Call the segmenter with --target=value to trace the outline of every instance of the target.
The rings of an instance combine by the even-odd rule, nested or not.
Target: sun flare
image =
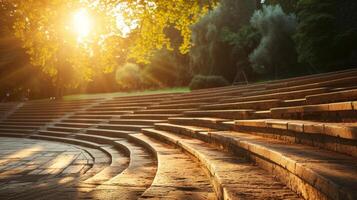
[[[78,36],[78,39],[82,39],[88,36],[91,30],[92,26],[92,25],[89,13],[88,12],[86,9],[82,8],[76,12],[75,13],[73,17],[73,26],[75,31]]]

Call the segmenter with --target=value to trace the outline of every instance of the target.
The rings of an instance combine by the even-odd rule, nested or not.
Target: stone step
[[[251,101],[256,101],[272,99],[279,99],[284,100],[295,99],[299,99],[304,98],[309,95],[317,94],[321,94],[329,91],[329,88],[323,87],[321,88],[317,88],[304,90],[300,90],[288,92],[275,93],[271,93],[262,95],[248,96],[240,97],[228,98],[224,98],[219,102],[222,103],[233,103]]]
[[[188,131],[182,131],[182,127],[179,129],[172,129],[173,132],[180,134],[191,134],[187,135],[216,145],[222,147],[231,152],[240,152],[245,151],[246,154],[261,167],[267,170],[274,175],[290,188],[307,199],[356,199],[357,195],[356,184],[357,186],[357,160],[353,157],[309,146],[297,144],[292,144],[288,142],[263,137],[245,133],[229,131],[207,132],[192,132],[190,127]]]
[[[306,100],[308,104],[318,104],[329,103],[345,101],[357,101],[357,89],[353,89],[351,90],[347,90],[334,92],[324,93],[324,94],[308,95],[306,98]]]
[[[180,100],[173,100],[162,102],[160,102],[160,106],[161,105],[173,104],[171,103],[174,102],[177,104],[192,103],[210,103],[219,101],[221,99],[232,98],[232,96],[219,96],[213,95],[212,97],[202,98],[191,98]]]
[[[273,89],[283,87],[288,87],[301,85],[306,84],[316,83],[333,80],[338,80],[347,76],[354,76],[356,73],[356,71],[351,71],[347,72],[334,72],[327,74],[318,74],[312,77],[307,77],[305,76],[293,79],[287,80],[282,80],[278,82],[280,83],[274,84],[270,84],[265,87],[268,89]]]
[[[5,125],[20,126],[35,126],[37,127],[42,126],[46,124],[45,122],[13,122],[9,121],[11,122],[0,122],[0,125]]]
[[[6,118],[8,119],[15,119],[13,120],[20,119],[24,119],[28,118],[32,119],[36,119],[40,120],[45,119],[56,119],[61,117],[62,115],[55,116],[49,115],[34,116],[28,115],[11,115]]]
[[[258,119],[262,119],[271,118],[272,117],[271,112],[270,110],[263,110],[261,111],[256,111],[253,113],[253,117],[252,118]]]
[[[194,109],[146,109],[144,110],[138,110],[133,112],[136,114],[178,114],[182,113],[186,111],[190,111]]]
[[[151,129],[144,129],[144,134],[155,138],[164,142],[169,143],[183,149],[186,153],[190,154],[198,160],[206,169],[210,175],[212,184],[214,187],[219,199],[301,199],[297,194],[293,192],[283,184],[275,180],[275,177],[269,175],[263,170],[247,161],[244,157],[240,157],[223,151],[199,140],[174,134],[170,132]]]
[[[181,151],[181,150],[160,142],[142,134],[134,134],[130,136],[145,143],[154,150],[155,150],[158,164],[156,176],[151,185],[143,194],[140,199],[152,199],[156,198],[161,199],[216,199],[217,197],[212,186],[211,185],[209,179],[199,164],[189,156]]]
[[[69,123],[62,122],[54,124],[54,126],[64,127],[73,128],[88,128],[94,125],[93,123]]]
[[[285,141],[313,146],[357,157],[357,123],[335,123],[319,122],[295,120],[265,119],[263,120],[239,120],[235,121],[235,130],[237,131],[256,134],[265,137],[280,139]]]
[[[73,115],[68,118],[75,119],[98,119],[96,120],[100,119],[102,120],[106,119],[109,119],[116,116],[117,115],[80,115],[76,114],[78,115]]]
[[[114,111],[112,110],[117,111],[130,111],[142,109],[143,109],[147,108],[142,106],[141,107],[137,106],[132,106],[124,107],[120,106],[106,107],[101,107],[100,105],[98,106],[97,106],[87,109],[89,111]]]
[[[0,124],[0,129],[36,129],[40,126],[36,126],[22,125],[11,125],[7,124],[3,125],[5,124]]]
[[[82,123],[95,124],[103,122],[103,119],[74,119],[68,118],[70,119],[64,119],[60,122],[67,123]]]
[[[47,126],[47,130],[51,131],[55,131],[68,132],[72,133],[76,132],[80,132],[78,131],[82,130],[82,128],[68,127],[53,126],[49,126],[48,128]]]
[[[204,110],[190,111],[184,112],[184,115],[190,117],[211,117],[229,119],[248,119],[253,117],[254,110],[250,109],[238,109],[234,110]]]
[[[321,119],[322,116],[326,120],[332,118],[337,120],[350,119],[356,119],[357,109],[357,101],[355,102],[349,101],[351,102],[343,102],[324,104],[309,105],[301,106],[290,107],[272,108],[271,113],[273,118],[279,118],[300,119]]]
[[[127,114],[129,115],[124,115],[120,116],[120,119],[146,119],[151,120],[149,119],[156,120],[166,120],[170,117],[177,117],[182,115],[180,114]]]
[[[121,115],[131,113],[133,113],[133,111],[120,111],[112,110],[110,111],[84,111],[78,112],[74,115],[80,116],[81,115]]]
[[[201,118],[197,117],[198,118],[192,117],[194,118],[186,117],[177,117],[173,118],[169,118],[169,122],[172,124],[184,125],[195,126],[201,126],[210,128],[214,129],[223,130],[227,130],[228,127],[223,123],[229,121],[228,119],[216,118],[208,118],[210,117],[203,118],[205,117]]]
[[[6,119],[2,121],[5,122],[11,122],[22,123],[20,122],[29,123],[33,122],[38,123],[46,123],[51,122],[54,120],[52,119],[43,118],[41,119],[25,118],[17,118],[15,119]]]
[[[282,101],[278,99],[267,99],[269,100],[253,101],[240,102],[232,103],[212,104],[204,105],[199,108],[202,110],[214,110],[233,109],[245,109],[262,110],[266,110],[275,107],[280,107],[278,106],[282,105]]]
[[[0,128],[0,132],[3,133],[12,133],[27,134],[32,133],[37,129],[31,128],[33,129],[29,128],[26,129],[22,128]]]
[[[126,124],[128,125],[120,124],[101,124],[97,126],[97,128],[102,129],[116,130],[133,131],[139,131],[143,128],[148,128],[153,126],[141,125],[132,125],[132,124],[130,125]]]
[[[354,82],[357,81],[357,77],[353,76],[351,77],[344,77],[340,79],[323,81],[324,82],[316,82],[318,83],[309,82],[304,84],[300,84],[292,86],[282,87],[273,89],[261,90],[263,91],[247,92],[242,95],[244,96],[262,95],[266,94],[284,92],[288,92],[300,90],[306,90],[321,87],[329,87],[333,88],[340,87],[344,87],[353,85]]]
[[[108,122],[110,124],[118,124],[127,125],[125,124],[132,125],[148,125],[146,126],[154,125],[156,123],[163,123],[168,121],[166,120],[153,120],[137,119],[113,119]]]
[[[148,103],[144,102],[145,103],[134,103],[136,102],[129,103],[122,103],[108,102],[104,102],[106,103],[102,103],[97,106],[102,108],[111,107],[119,107],[117,106],[124,107],[133,107],[131,106],[140,107],[145,107],[147,106],[156,104],[156,102],[152,102]]]
[[[177,103],[173,101],[172,102],[171,104],[167,104],[163,105],[164,104],[159,104],[151,106],[148,106],[149,109],[182,109],[197,108],[202,105],[205,105],[205,103],[199,103],[201,102],[193,103]]]
[[[100,199],[106,196],[111,196],[110,199],[137,199],[144,193],[147,188],[149,188],[153,180],[154,180],[157,169],[157,162],[155,156],[151,155],[153,154],[145,148],[133,142],[123,139],[114,141],[116,144],[121,145],[128,149],[129,156],[130,160],[129,165],[123,172],[118,175],[114,176],[109,180],[98,186],[95,190],[91,192],[89,196],[92,198],[96,198]],[[108,191],[111,193],[108,195]]]

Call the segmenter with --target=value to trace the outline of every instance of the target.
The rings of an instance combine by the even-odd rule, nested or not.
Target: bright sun
[[[82,8],[76,12],[75,13],[73,17],[73,24],[75,32],[78,34],[78,38],[81,39],[82,39],[88,36],[91,30],[92,26],[90,17],[88,12],[86,9]]]

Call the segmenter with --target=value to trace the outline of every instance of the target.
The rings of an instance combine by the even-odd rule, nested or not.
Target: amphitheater
[[[342,71],[259,83],[198,90],[186,93],[172,93],[70,100],[43,100],[7,103],[0,104],[0,199],[219,199],[311,199],[357,200],[357,69]]]

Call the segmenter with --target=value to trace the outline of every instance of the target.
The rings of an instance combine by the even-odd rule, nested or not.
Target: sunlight
[[[75,32],[78,34],[78,39],[80,40],[88,36],[91,30],[92,26],[91,20],[87,10],[83,8],[82,8],[75,13],[73,17],[73,24]]]

